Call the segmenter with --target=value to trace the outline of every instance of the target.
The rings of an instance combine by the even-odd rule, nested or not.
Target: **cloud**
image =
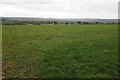
[[[19,16],[17,17],[21,16],[42,17],[50,17],[57,18],[55,17],[59,18],[57,17],[64,18],[68,18],[66,17],[71,18],[117,18],[118,8],[118,0],[102,0],[104,1],[100,0],[1,0],[0,3],[0,11],[2,14],[2,16]]]

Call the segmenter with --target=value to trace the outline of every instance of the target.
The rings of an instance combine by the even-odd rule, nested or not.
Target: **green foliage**
[[[117,25],[26,25],[6,26],[4,24],[3,29],[3,75],[6,77],[10,77],[31,78],[114,78],[118,77],[118,29]]]

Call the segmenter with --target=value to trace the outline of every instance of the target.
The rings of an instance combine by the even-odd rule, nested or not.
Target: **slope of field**
[[[118,63],[118,26],[116,25],[18,25],[14,26],[10,25],[12,26],[3,26],[3,76],[8,78],[12,77],[29,78],[110,78],[110,77],[114,78],[118,76],[118,67],[117,69]]]

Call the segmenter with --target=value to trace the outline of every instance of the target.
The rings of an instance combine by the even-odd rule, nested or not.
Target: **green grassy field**
[[[27,25],[5,26],[4,24],[3,29],[3,59],[3,76],[9,78],[17,77],[24,78],[114,78],[118,77],[118,67],[117,69],[118,63],[118,26],[116,25]]]

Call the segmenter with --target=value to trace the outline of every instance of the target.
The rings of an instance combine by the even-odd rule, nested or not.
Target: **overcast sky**
[[[9,17],[32,17],[49,18],[108,18],[106,19],[115,18],[113,19],[118,18],[118,1],[120,0],[0,0],[0,16]]]

